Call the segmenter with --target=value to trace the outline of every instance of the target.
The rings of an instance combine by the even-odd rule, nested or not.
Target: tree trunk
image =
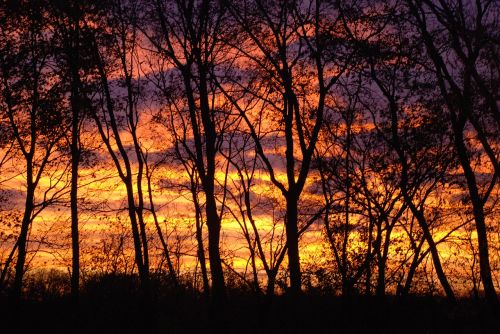
[[[456,119],[452,117],[455,147],[467,182],[468,191],[472,202],[475,224],[478,240],[479,263],[481,279],[484,287],[485,296],[489,304],[496,306],[498,301],[491,274],[491,269],[489,261],[489,256],[487,232],[485,220],[483,201],[479,193],[474,172],[471,167],[464,141],[463,134],[463,128]]]
[[[80,271],[79,242],[79,230],[78,207],[78,173],[80,156],[79,139],[79,107],[77,82],[73,82],[72,83],[72,98],[71,96],[72,112],[71,151],[71,183],[70,196],[71,218],[71,231],[72,253],[71,295],[75,303],[78,299],[79,293]],[[76,79],[73,73],[73,81]]]
[[[377,280],[376,295],[378,297],[384,297],[385,295],[385,265],[382,257],[379,261],[378,270]]]
[[[71,285],[71,296],[74,302],[78,301],[79,294],[80,272],[79,237],[78,199],[78,177],[80,157],[81,152],[79,147],[80,133],[79,125],[80,121],[80,111],[81,105],[80,92],[81,82],[79,74],[80,67],[78,46],[79,44],[79,21],[74,23],[74,30],[69,43],[70,46],[67,54],[70,68],[71,80],[71,95],[70,99],[72,116],[71,121],[71,141],[70,145],[71,157],[71,175],[70,198],[71,224],[72,260]]]
[[[173,266],[170,254],[167,243],[165,239],[159,222],[154,203],[153,196],[151,180],[151,176],[148,165],[146,159],[145,161],[146,174],[148,197],[150,205],[150,209],[159,238],[163,248],[164,254],[166,259],[170,277],[176,286],[178,285],[178,281],[176,275],[175,270]]]
[[[377,292],[377,297],[384,297],[386,293],[385,294],[386,280],[386,265],[389,254],[390,239],[393,227],[386,218],[386,229],[384,241],[384,245],[382,255],[379,260],[378,269]]]
[[[128,109],[128,120],[134,145],[134,148],[137,160],[138,168],[136,179],[137,199],[137,205],[135,206],[139,228],[142,246],[143,256],[143,261],[144,269],[149,273],[149,255],[147,235],[144,219],[144,199],[142,183],[144,172],[144,163],[142,155],[142,151],[137,134],[136,123],[137,113],[138,113],[134,106],[134,93],[132,85],[132,77],[128,74],[125,65],[123,69],[126,74],[125,82],[127,87]]]
[[[276,277],[277,271],[271,271],[267,273],[268,277],[268,280],[266,290],[266,296],[269,297],[273,297],[274,295],[276,281]]]
[[[449,283],[442,267],[442,266],[437,248],[426,221],[421,211],[417,209],[406,193],[404,196],[410,209],[417,220],[418,223],[423,232],[424,237],[429,246],[430,251],[436,272],[436,273],[448,299],[455,304],[456,299],[453,291]]]
[[[219,247],[220,241],[220,230],[221,226],[217,210],[215,199],[213,192],[206,191],[206,211],[208,232],[208,242],[209,258],[212,281],[212,293],[214,300],[216,303],[224,301],[226,297],[224,277]]]
[[[290,292],[295,295],[301,294],[301,275],[298,239],[298,211],[296,198],[294,194],[289,194],[287,197],[287,211],[286,216],[287,220],[285,225],[286,231],[288,251],[288,263],[290,275]]]
[[[411,265],[402,290],[402,296],[404,296],[408,295],[411,288],[411,285],[418,266],[420,262],[419,257],[420,257],[420,253],[425,240],[425,238],[422,238],[419,244],[415,249],[415,253],[413,257]]]
[[[365,284],[365,295],[370,296],[371,294],[371,284],[372,274],[371,265],[371,261],[367,261],[366,269]],[[367,256],[371,258],[372,249],[373,231],[373,222],[374,220],[370,215],[369,224],[368,238],[367,245],[368,243],[367,250]]]
[[[15,275],[12,290],[12,297],[15,302],[21,298],[23,277],[24,277],[25,263],[27,251],[27,238],[29,229],[31,222],[31,216],[34,206],[34,186],[31,181],[32,169],[31,162],[28,162],[27,174],[28,176],[28,186],[26,194],[25,209],[21,226],[20,234],[18,240],[18,254],[15,269]]]
[[[193,188],[191,189],[192,193],[193,201],[195,206],[196,222],[196,229],[197,251],[198,259],[200,263],[200,266],[202,274],[203,288],[203,292],[205,296],[209,296],[210,292],[210,287],[209,283],[207,270],[206,265],[206,259],[203,238],[201,220],[201,214],[196,193],[196,190]]]
[[[142,245],[140,232],[136,215],[136,209],[133,194],[132,179],[129,177],[124,180],[127,189],[128,209],[129,216],[131,223],[132,232],[134,247],[136,264],[137,264],[139,275],[143,292],[145,297],[148,298],[150,293],[149,286],[149,270],[145,267],[142,249]]]
[[[442,267],[437,248],[429,229],[426,219],[423,212],[415,206],[412,198],[409,193],[408,186],[408,178],[409,168],[406,156],[400,141],[398,129],[398,107],[394,97],[385,92],[385,94],[389,102],[391,117],[391,132],[392,138],[391,142],[398,156],[401,167],[401,177],[400,186],[404,201],[411,211],[423,232],[423,235],[429,246],[436,273],[448,299],[453,303],[455,303],[456,299],[453,291],[449,283]],[[379,87],[383,88],[379,83]]]

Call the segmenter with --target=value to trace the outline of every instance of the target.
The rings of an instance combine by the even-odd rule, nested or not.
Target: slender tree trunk
[[[218,134],[212,116],[213,110],[210,108],[208,87],[206,65],[200,54],[194,54],[198,60],[199,86],[201,116],[206,144],[205,148],[206,160],[206,173],[200,173],[203,177],[202,184],[206,199],[205,205],[208,231],[208,244],[210,267],[212,279],[212,292],[216,303],[225,301],[226,296],[226,291],[224,276],[220,254],[220,236],[221,222],[218,214],[217,205],[215,197],[215,177],[216,155],[217,151],[216,144]],[[201,147],[196,149],[202,149]]]
[[[371,261],[367,261],[366,275],[365,280],[365,293],[367,296],[371,295],[371,282],[372,276]],[[367,256],[371,256],[372,251],[373,229],[373,219],[370,214],[369,224],[368,239]]]
[[[409,197],[405,194],[404,196],[410,209],[417,220],[418,223],[423,232],[423,235],[429,247],[436,273],[446,295],[448,299],[452,302],[456,302],[455,295],[451,287],[445,274],[442,266],[437,248],[424,216],[422,212],[417,209]]]
[[[127,190],[128,208],[129,217],[131,222],[132,233],[135,253],[135,258],[144,295],[147,299],[150,293],[149,286],[149,270],[145,267],[142,249],[141,244],[142,246],[141,236],[136,215],[136,211],[135,202],[133,195],[133,190],[132,181],[130,177],[124,180]]]
[[[28,182],[28,186],[26,194],[25,209],[21,225],[20,234],[18,240],[18,254],[15,269],[15,275],[12,290],[12,297],[15,302],[21,298],[24,273],[27,250],[27,238],[29,229],[31,222],[31,217],[34,207],[34,186],[32,180],[32,169],[31,162],[28,162],[27,168]]]
[[[15,253],[18,247],[18,241],[17,239],[9,254],[3,266],[3,268],[0,277],[0,293],[3,290],[9,268],[11,263],[14,258]]]
[[[151,175],[149,171],[148,163],[144,158],[146,171],[146,176],[148,193],[148,197],[150,205],[150,209],[159,238],[163,248],[164,254],[166,259],[170,277],[173,281],[177,287],[178,283],[175,270],[173,266],[170,254],[168,247],[167,242],[164,237],[158,218],[155,207],[153,197],[153,193],[151,181]]]
[[[287,200],[286,225],[285,224],[288,250],[288,264],[290,275],[290,292],[295,295],[301,294],[301,274],[298,241],[298,215],[297,200],[295,194],[290,191],[286,199]]]
[[[392,229],[394,225],[389,224],[386,217],[386,231],[384,241],[384,245],[381,258],[379,259],[378,270],[377,292],[377,296],[384,297],[386,293],[385,291],[386,283],[386,267],[387,259],[389,255],[390,237],[391,237]]]
[[[139,182],[137,186],[137,190],[139,199],[136,209],[137,216],[142,246],[143,256],[144,269],[148,272],[150,267],[149,260],[149,251],[147,235],[146,227],[144,219],[144,203],[142,187],[142,175],[137,177]],[[138,173],[142,174],[142,170]]]
[[[198,259],[200,263],[200,267],[202,275],[203,287],[203,293],[205,296],[209,296],[210,292],[210,287],[207,270],[206,265],[206,258],[203,243],[202,231],[199,225],[197,223],[196,232],[196,237],[198,245],[197,247],[197,251]]]
[[[149,251],[147,235],[146,227],[144,219],[144,200],[142,188],[142,175],[143,173],[142,162],[141,160],[140,165],[137,177],[137,187],[136,185],[137,190],[138,202],[136,208],[137,216],[140,232],[143,255],[144,266],[146,271],[149,272],[149,266],[150,268],[149,259]]]
[[[491,269],[489,260],[489,256],[487,232],[484,211],[484,204],[479,192],[474,173],[471,166],[463,136],[463,128],[456,119],[452,119],[454,135],[454,141],[457,152],[467,183],[468,190],[472,204],[476,230],[478,239],[478,243],[479,263],[481,279],[484,287],[485,296],[489,304],[496,306],[498,302],[497,296],[491,274]]]
[[[206,265],[206,259],[203,238],[201,219],[201,212],[196,192],[196,189],[193,184],[194,180],[191,180],[192,184],[192,188],[191,190],[193,201],[195,208],[195,216],[196,229],[197,251],[198,259],[200,263],[200,267],[202,275],[203,287],[203,292],[205,296],[209,296],[210,292],[210,287]]]
[[[419,244],[415,249],[415,253],[412,260],[408,274],[406,278],[404,286],[402,292],[402,296],[407,296],[409,293],[413,279],[420,261],[419,259],[420,257],[421,250],[425,240],[425,238],[422,238]]]
[[[251,262],[253,278],[253,284],[254,290],[256,294],[261,294],[261,292],[258,278],[258,274],[256,264],[256,258],[255,245],[251,245],[250,250]]]
[[[80,92],[81,82],[79,74],[80,66],[79,42],[80,37],[79,32],[79,20],[73,23],[75,29],[71,31],[69,42],[68,40],[69,49],[67,53],[70,70],[71,79],[71,95],[70,99],[71,107],[71,141],[70,145],[71,157],[71,175],[70,198],[71,224],[72,261],[71,284],[71,295],[74,302],[78,302],[79,294],[80,272],[79,231],[78,204],[78,177],[80,158],[80,128],[79,130],[81,105]]]
[[[144,163],[142,155],[142,151],[137,134],[137,130],[136,117],[137,111],[135,108],[133,87],[132,86],[132,78],[129,72],[128,74],[124,61],[123,70],[126,74],[125,82],[127,87],[127,95],[129,108],[128,109],[128,120],[134,145],[135,155],[136,155],[138,167],[136,179],[137,199],[137,205],[135,206],[139,228],[142,246],[144,271],[145,270],[149,273],[149,253],[147,235],[144,217],[144,199],[142,183],[144,172]]]
[[[71,296],[75,302],[78,300],[79,293],[80,271],[79,240],[78,198],[78,175],[80,155],[79,140],[79,110],[78,91],[76,79],[73,73],[72,86],[72,98],[71,96],[72,112],[71,151],[71,183],[70,196],[71,218],[71,231],[72,253]]]
[[[143,293],[146,299],[150,299],[149,269],[145,265],[145,261],[142,248],[143,242],[137,217],[137,209],[134,197],[134,190],[132,176],[132,170],[130,160],[121,138],[118,124],[116,118],[114,105],[107,74],[105,68],[95,36],[93,36],[92,45],[97,68],[105,99],[106,110],[109,117],[109,125],[114,137],[114,139],[120,155],[123,160],[125,172],[123,170],[118,157],[111,145],[110,139],[106,133],[97,113],[93,115],[97,124],[98,130],[116,167],[120,177],[126,188],[128,209],[132,232],[136,262],[138,269],[142,287]]]

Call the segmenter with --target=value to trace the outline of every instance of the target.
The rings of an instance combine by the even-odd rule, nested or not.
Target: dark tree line
[[[455,302],[460,287],[453,285],[443,252],[449,248],[447,241],[469,229],[476,233],[469,241],[477,251],[479,274],[485,297],[492,306],[498,304],[498,192],[499,162],[500,8],[497,1],[422,0],[366,1],[301,1],[125,0],[85,1],[8,0],[0,2],[0,188],[18,176],[22,178],[23,214],[1,246],[9,250],[1,258],[0,290],[8,289],[15,300],[21,296],[35,220],[49,207],[67,207],[70,218],[71,258],[71,295],[78,300],[82,268],[80,226],[83,198],[80,192],[90,185],[80,177],[94,154],[117,176],[125,195],[120,210],[127,214],[135,265],[145,298],[151,298],[151,276],[158,244],[160,263],[166,263],[168,278],[180,285],[180,250],[169,237],[176,227],[163,218],[160,188],[186,195],[193,215],[196,267],[201,269],[203,292],[222,304],[227,295],[228,275],[235,275],[254,292],[273,296],[280,275],[285,275],[286,291],[296,296],[304,289],[308,269],[302,257],[311,231],[320,231],[332,269],[328,274],[344,296],[356,293],[385,295],[390,284],[398,285],[394,292],[406,296],[414,285],[419,268],[431,268],[448,300]],[[227,221],[234,221],[242,236],[247,264],[244,269],[229,264],[223,235]],[[166,172],[175,170],[180,179],[167,181]],[[13,226],[7,214],[1,224]],[[329,278],[318,276],[318,287]],[[268,285],[261,291],[262,279]]]

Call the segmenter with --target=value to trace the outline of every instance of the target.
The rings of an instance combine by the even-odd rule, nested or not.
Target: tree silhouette
[[[301,292],[301,276],[299,250],[299,218],[298,205],[309,175],[313,153],[320,133],[324,115],[328,111],[327,97],[339,79],[351,65],[351,57],[354,51],[344,40],[336,38],[343,29],[335,5],[318,1],[305,8],[296,3],[285,1],[273,3],[256,1],[249,3],[235,3],[228,7],[237,28],[245,39],[231,43],[251,67],[242,72],[247,76],[243,85],[239,82],[238,77],[234,79],[234,90],[239,93],[232,96],[226,91],[227,97],[237,106],[256,145],[258,154],[266,167],[273,183],[282,194],[287,203],[285,223],[287,242],[291,290],[295,293]],[[254,103],[254,99],[260,99],[266,118],[276,120],[277,138],[285,150],[284,165],[286,181],[281,181],[278,176],[278,167],[270,159],[263,146],[262,119],[254,119],[247,110],[247,106]],[[310,82],[300,82],[307,77]]]
[[[484,1],[471,2],[460,6],[456,3],[435,2],[429,1],[420,2],[408,1],[408,8],[425,49],[427,61],[431,66],[437,88],[442,97],[442,101],[451,126],[455,150],[465,178],[475,220],[477,234],[481,276],[487,299],[492,304],[497,304],[497,298],[491,275],[486,227],[485,206],[492,190],[495,186],[499,173],[498,153],[492,145],[499,136],[489,136],[499,131],[499,107],[492,99],[498,77],[498,70],[491,75],[487,68],[494,69],[494,63],[490,63],[490,57],[498,53],[498,47],[485,42],[498,33],[498,20],[498,10],[492,2]],[[477,176],[470,157],[471,149],[464,134],[471,126],[489,161],[493,174],[489,181],[483,186]],[[435,25],[431,25],[428,21],[434,18]],[[465,19],[470,13],[471,19]],[[464,34],[464,29],[471,30]],[[478,111],[475,106],[481,106]],[[444,28],[443,33],[438,30]],[[446,34],[442,40],[442,34]],[[479,111],[485,109],[485,113]]]
[[[141,147],[137,135],[137,125],[139,118],[138,103],[141,87],[140,80],[134,79],[137,72],[136,63],[137,33],[134,14],[137,4],[124,1],[111,3],[101,10],[109,11],[107,15],[101,14],[97,23],[111,30],[107,31],[101,27],[94,28],[87,22],[85,31],[89,42],[100,90],[92,115],[100,135],[114,164],[120,178],[126,189],[128,211],[134,243],[135,258],[145,296],[149,299],[149,253],[144,216],[144,199],[142,181],[144,174],[144,164]],[[132,140],[133,149],[129,150],[123,132],[124,126],[129,129]],[[137,177],[135,183],[132,159],[137,159]],[[112,80],[112,74],[118,74],[119,80]],[[126,91],[123,95],[118,92],[121,87]],[[114,149],[116,145],[118,152]]]
[[[156,1],[152,9],[154,33],[144,32],[155,51],[176,69],[179,87],[183,92],[186,106],[176,114],[187,124],[185,128],[194,142],[194,146],[182,145],[182,148],[194,163],[195,174],[199,178],[205,199],[205,210],[208,232],[208,247],[213,295],[216,300],[224,300],[226,293],[220,250],[221,216],[218,212],[215,184],[215,176],[217,165],[217,151],[222,141],[229,122],[224,121],[224,111],[220,111],[214,101],[218,93],[211,82],[210,71],[217,65],[222,52],[224,52],[224,45],[219,42],[226,16],[224,9],[217,2],[205,0],[188,3],[181,1],[164,2]],[[168,91],[163,93],[168,96]]]
[[[442,294],[447,301],[430,312],[469,306],[461,300],[468,292],[476,299],[484,296],[490,311],[498,307],[500,248],[499,164],[500,8],[496,1],[420,0],[384,1],[264,0],[120,0],[90,1],[5,0],[0,3],[0,308],[8,291],[21,311],[23,297],[43,306],[48,295],[71,295],[71,313],[84,311],[93,298],[123,305],[119,310],[143,326],[152,325],[164,304],[182,301],[167,317],[165,324],[187,307],[185,319],[194,320],[192,325],[221,327],[223,318],[235,322],[236,303],[250,321],[272,324],[269,331],[284,323],[295,331],[319,304],[335,313],[338,307],[346,325],[358,310],[368,320],[405,303],[428,305],[411,294]],[[453,311],[448,318],[477,313]],[[366,305],[352,313],[351,305]]]
[[[68,124],[63,112],[64,103],[63,92],[59,83],[60,78],[52,66],[54,59],[52,40],[53,36],[48,28],[47,13],[42,2],[26,2],[20,8],[12,4],[2,4],[11,15],[2,26],[2,55],[1,68],[2,112],[8,120],[10,131],[15,139],[15,148],[23,162],[26,189],[24,193],[25,205],[19,233],[14,248],[17,248],[17,255],[14,280],[12,284],[12,295],[15,300],[20,297],[25,269],[29,232],[34,219],[39,213],[61,194],[61,186],[64,182],[63,176],[50,170],[64,167],[64,156],[60,149],[61,140],[67,132]],[[54,177],[54,182],[43,190],[39,189],[40,180],[44,177]],[[38,190],[43,191],[42,196],[37,196]]]

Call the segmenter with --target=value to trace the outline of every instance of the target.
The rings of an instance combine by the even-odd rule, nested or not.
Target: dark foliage
[[[73,308],[69,297],[59,294],[57,289],[50,294],[43,286],[43,277],[39,277],[39,284],[31,284],[30,289],[40,289],[26,294],[37,298],[24,300],[14,307],[3,296],[0,300],[0,312],[4,316],[3,329],[12,328],[17,333],[67,333],[69,328],[77,328],[80,333],[188,333],[193,332],[208,333],[412,333],[499,333],[499,318],[490,312],[484,302],[467,299],[461,300],[459,305],[451,305],[444,299],[432,297],[410,297],[403,299],[395,297],[384,299],[373,297],[338,297],[327,294],[307,293],[299,297],[284,295],[269,298],[256,296],[243,290],[233,289],[224,307],[214,312],[210,301],[186,288],[174,288],[171,283],[159,277],[151,277],[155,300],[147,307],[142,298],[138,277],[119,275],[109,275],[90,279],[82,288],[80,304],[77,309]]]

